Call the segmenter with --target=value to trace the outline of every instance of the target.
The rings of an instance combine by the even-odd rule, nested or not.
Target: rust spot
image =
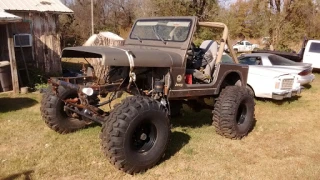
[[[73,98],[75,99],[66,99],[65,102],[68,103],[77,103],[79,99],[77,98]]]

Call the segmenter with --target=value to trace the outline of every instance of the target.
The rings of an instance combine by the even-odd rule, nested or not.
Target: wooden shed
[[[20,20],[9,22],[4,19],[0,21],[0,61],[10,60],[11,70],[13,81],[13,89],[16,93],[19,89],[19,85],[28,85],[30,80],[30,72],[36,73],[37,72],[43,72],[49,74],[54,74],[61,73],[61,62],[60,57],[61,53],[60,40],[60,36],[58,30],[58,18],[60,14],[65,13],[70,14],[74,12],[59,1],[61,0],[0,0],[0,9],[3,9],[7,13],[15,16]],[[15,83],[15,76],[18,76],[19,84]],[[17,75],[15,75],[14,68],[16,68]],[[12,44],[8,43],[12,38]],[[16,64],[14,61],[15,58]]]

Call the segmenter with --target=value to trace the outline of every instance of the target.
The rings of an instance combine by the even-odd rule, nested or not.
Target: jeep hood
[[[183,63],[182,57],[178,53],[163,51],[155,49],[130,48],[124,47],[126,46],[118,47],[92,46],[80,46],[78,47],[73,47],[65,48],[62,53],[62,58],[100,58],[100,64],[107,66],[123,66],[146,67],[181,67]],[[132,60],[130,63],[130,56]]]

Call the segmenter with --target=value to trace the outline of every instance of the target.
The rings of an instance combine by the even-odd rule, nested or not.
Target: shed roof
[[[21,21],[22,18],[20,17],[6,12],[2,9],[0,9],[0,23],[3,22],[14,22]]]
[[[0,3],[0,10],[1,8],[7,11],[30,11],[47,12],[66,13],[73,13],[73,11],[67,7],[59,0],[1,0]]]

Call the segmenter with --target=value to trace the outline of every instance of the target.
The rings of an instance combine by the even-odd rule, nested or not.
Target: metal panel
[[[22,19],[21,17],[5,12],[3,11],[5,10],[0,9],[0,22],[14,22],[21,21]]]
[[[74,12],[59,1],[61,0],[1,0],[0,3],[0,9],[3,9],[9,11],[29,11],[48,12],[67,13],[72,13]]]

